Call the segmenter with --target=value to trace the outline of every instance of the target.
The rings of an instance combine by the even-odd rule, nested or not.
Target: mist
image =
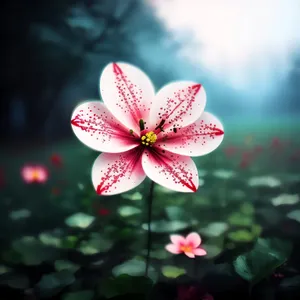
[[[181,49],[178,54],[215,80],[221,80],[236,90],[247,93],[247,97],[260,96],[256,99],[267,101],[271,98],[270,94],[274,93],[287,79],[288,74],[293,70],[295,57],[300,48],[300,1],[296,0],[212,0],[208,1],[202,0],[158,0],[149,2],[157,17],[176,40],[181,41]]]

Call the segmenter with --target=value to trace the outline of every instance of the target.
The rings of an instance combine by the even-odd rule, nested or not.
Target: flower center
[[[148,146],[152,147],[152,145],[156,142],[157,138],[157,136],[153,131],[149,131],[151,132],[148,132],[144,135],[141,137],[142,144]]]
[[[32,174],[32,178],[35,180],[39,179],[39,172],[36,170],[34,170]]]
[[[192,247],[188,245],[184,245],[180,247],[180,250],[183,252],[192,252]]]

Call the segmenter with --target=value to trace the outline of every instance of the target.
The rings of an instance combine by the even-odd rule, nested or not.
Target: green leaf
[[[92,300],[93,296],[94,296],[94,292],[93,291],[85,290],[83,291],[79,291],[65,294],[62,298],[62,300]]]
[[[169,220],[173,221],[180,220],[180,221],[185,220],[187,216],[186,215],[185,211],[180,207],[176,206],[169,206],[165,208],[167,216],[168,216]]]
[[[242,204],[240,208],[240,210],[243,214],[252,216],[254,214],[255,210],[252,204],[248,202],[246,202]]]
[[[73,263],[69,261],[65,260],[56,260],[54,264],[56,271],[68,270],[74,273],[81,268],[80,267],[80,266]]]
[[[79,251],[84,254],[87,255],[92,255],[101,252],[105,252],[109,250],[112,246],[113,245],[112,241],[108,239],[103,237],[98,233],[95,232],[90,234],[90,239],[86,241],[81,241]]]
[[[161,221],[155,221],[151,223],[151,230],[152,232],[161,233],[170,233],[178,231],[183,230],[189,227],[190,224],[187,223],[182,221],[177,220],[171,221],[159,220]],[[143,224],[142,227],[144,230],[148,230],[148,226],[147,224]]]
[[[227,223],[221,222],[212,222],[207,226],[201,229],[200,228],[200,233],[201,233],[209,237],[216,237],[220,236],[225,233],[224,232],[228,230],[229,227]]]
[[[9,215],[12,220],[16,221],[22,219],[29,218],[31,215],[31,211],[30,211],[26,209],[19,209],[21,210],[11,211],[11,213]]]
[[[38,265],[43,262],[55,259],[58,254],[57,250],[55,248],[51,248],[47,247],[34,237],[30,236],[25,236],[18,240],[15,240],[12,244],[12,246],[13,250],[20,254],[22,262],[26,265]]]
[[[128,199],[133,201],[137,201],[142,200],[143,197],[141,193],[137,192],[136,192],[132,194],[123,194],[121,197],[125,199]]]
[[[231,214],[228,219],[229,224],[237,226],[251,226],[253,224],[253,220],[252,216],[245,215],[239,212]]]
[[[294,220],[298,222],[300,222],[300,210],[294,210],[290,212],[287,214],[287,216],[288,218]]]
[[[56,236],[55,235],[50,233],[45,232],[40,234],[39,235],[39,240],[40,240],[42,244],[49,246],[56,247],[61,247],[62,241],[60,237]]]
[[[128,217],[142,213],[140,212],[142,211],[138,208],[133,206],[121,206],[118,210],[119,215],[122,217]]]
[[[4,265],[0,265],[0,276],[4,274],[8,273],[12,271],[11,268],[7,267]]]
[[[252,241],[257,237],[247,230],[236,230],[238,231],[231,232],[228,234],[228,238],[232,241],[237,242],[248,242]]]
[[[224,236],[220,236],[216,237],[213,237],[208,239],[202,246],[206,251],[207,253],[208,254],[203,257],[206,259],[211,259],[216,257],[221,254],[224,248]]]
[[[30,283],[30,282],[27,276],[23,274],[18,274],[9,273],[2,275],[0,278],[0,285],[6,285],[12,288],[17,289],[21,289],[23,290],[29,287]]]
[[[63,270],[61,271],[56,273],[52,273],[44,275],[43,276],[37,285],[37,286],[39,290],[39,294],[43,297],[50,297],[56,294],[63,288],[75,282],[75,278],[72,272],[71,272],[67,270]]]
[[[64,248],[72,249],[75,248],[76,245],[78,241],[78,238],[75,236],[66,236],[65,239],[62,240],[62,245],[60,245]]]
[[[173,266],[163,266],[162,269],[162,273],[165,277],[170,278],[176,278],[186,273],[185,269],[180,268]]]
[[[259,238],[251,251],[239,256],[234,260],[233,265],[236,272],[238,274],[243,278],[248,281],[253,285],[257,283],[266,277],[273,273],[273,271],[285,262],[289,256],[291,252],[292,248],[292,244],[286,241],[277,239],[265,239]]]
[[[88,227],[94,222],[95,218],[96,217],[92,216],[80,212],[78,213],[77,213],[68,217],[65,221],[66,224],[71,227],[76,227],[84,229]]]
[[[103,282],[101,290],[101,294],[107,298],[111,298],[115,296],[129,294],[127,293],[138,294],[142,294],[146,295],[152,289],[153,283],[149,278],[142,276],[132,276],[124,274],[114,278],[110,278]]]
[[[114,276],[119,276],[124,274],[132,276],[143,276],[145,272],[146,264],[143,260],[137,259],[136,258],[127,261],[122,264],[117,266],[113,268],[112,272]],[[157,274],[152,266],[149,266],[149,276],[152,280],[156,280]]]

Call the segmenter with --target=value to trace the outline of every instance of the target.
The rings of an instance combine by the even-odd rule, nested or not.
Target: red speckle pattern
[[[100,142],[104,144],[110,141],[112,137],[116,137],[120,139],[132,140],[133,137],[129,134],[129,130],[125,129],[121,124],[117,122],[115,118],[108,112],[104,106],[94,105],[90,102],[86,109],[81,109],[78,113],[71,121],[72,125],[79,128],[83,131],[89,133],[91,137],[93,137]]]
[[[200,146],[198,147],[204,146],[211,140],[215,139],[215,138],[224,134],[223,130],[218,128],[215,124],[211,123],[207,123],[203,120],[192,124],[186,127],[177,129],[177,133],[172,132],[164,134],[159,140],[157,143],[158,146],[166,146],[165,141],[171,142],[175,142],[174,149],[184,149],[192,144],[196,144]],[[194,153],[190,149],[190,154]]]
[[[117,159],[105,169],[101,169],[100,173],[102,177],[100,178],[100,182],[97,187],[96,191],[98,195],[105,194],[112,191],[112,189],[117,189],[116,183],[117,185],[122,178],[126,176],[129,181],[138,163],[142,153],[144,147],[138,147],[130,151],[124,152],[119,154]]]
[[[126,114],[129,113],[134,121],[138,124],[139,120],[143,118],[143,114],[144,115],[150,111],[150,106],[148,107],[143,101],[143,91],[136,85],[131,82],[131,81],[118,64],[113,63],[113,71],[115,75],[115,85],[118,91],[119,99],[115,104],[122,109]]]
[[[152,165],[154,169],[156,169],[159,174],[167,180],[171,179],[176,185],[179,184],[188,188],[194,192],[196,192],[197,188],[192,180],[194,171],[190,167],[187,160],[191,158],[189,158],[174,154],[169,152],[165,154],[159,153],[155,150],[150,152],[145,150],[145,154],[150,161],[148,163]]]
[[[201,87],[200,83],[192,86],[188,86],[188,87],[175,92],[173,97],[168,97],[165,108],[161,106],[159,114],[158,112],[159,119],[155,126],[159,126],[160,120],[165,120],[167,124],[171,124],[175,127],[180,127],[182,120],[182,116],[188,114],[189,112],[191,116],[191,111],[193,102],[195,102],[195,98]]]

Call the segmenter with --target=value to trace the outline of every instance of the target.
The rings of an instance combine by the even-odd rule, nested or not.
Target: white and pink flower
[[[26,165],[22,167],[21,171],[21,175],[25,183],[29,183],[27,184],[34,183],[45,183],[48,179],[49,175],[48,170],[45,166],[41,165]]]
[[[201,243],[201,238],[199,234],[195,232],[193,232],[186,236],[186,238],[180,235],[171,235],[170,238],[172,244],[168,244],[165,248],[167,251],[173,254],[179,254],[183,253],[187,256],[191,258],[193,258],[196,256],[203,256],[207,254],[207,253],[203,248],[199,247]]]
[[[189,81],[172,82],[166,85],[155,94],[155,90],[150,80],[144,72],[135,66],[125,63],[111,63],[104,68],[100,78],[100,90],[103,102],[97,101],[86,102],[77,106],[72,115],[71,122],[73,130],[78,139],[89,147],[98,151],[105,152],[98,156],[92,168],[92,181],[98,195],[113,195],[128,191],[142,183],[146,176],[155,182],[167,188],[181,192],[196,192],[199,182],[197,168],[190,156],[199,156],[208,154],[217,148],[222,142],[224,133],[222,124],[216,117],[204,110],[206,102],[206,93],[201,84]]]

